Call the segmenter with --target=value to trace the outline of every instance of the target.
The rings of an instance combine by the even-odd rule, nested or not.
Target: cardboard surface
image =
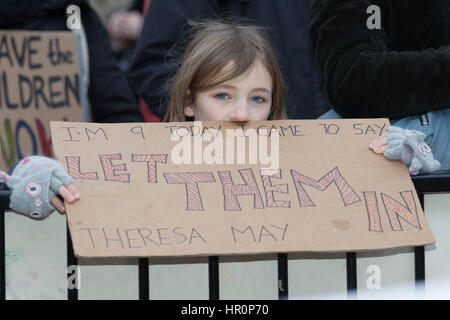
[[[81,200],[67,208],[69,226],[76,255],[80,257],[139,257],[234,254],[252,254],[270,252],[315,252],[360,251],[431,244],[435,241],[424,215],[406,166],[399,162],[389,161],[369,150],[368,146],[373,139],[383,133],[389,125],[388,119],[346,119],[342,120],[297,120],[250,122],[243,127],[237,124],[204,122],[201,128],[195,122],[177,123],[150,123],[108,124],[51,122],[51,129],[56,157],[76,181],[81,194]],[[206,164],[208,154],[218,155],[220,143],[213,145],[214,137],[220,137],[219,131],[226,135],[226,128],[247,134],[252,127],[258,138],[269,133],[279,137],[279,167],[272,176],[260,174],[261,162],[254,164],[248,162],[250,153],[246,156],[247,163],[238,164],[237,141],[233,164]],[[187,135],[191,144],[190,160],[195,164],[176,164],[182,140],[187,145],[186,140],[170,138]],[[222,143],[224,163],[229,152],[227,143]],[[247,149],[250,150],[250,137],[246,137]],[[275,141],[268,139],[270,151]],[[201,158],[194,150],[204,150]]]
[[[80,70],[76,36],[71,32],[54,32],[6,31],[0,30],[0,145],[1,149],[0,170],[7,170],[20,158],[33,154],[52,156],[49,128],[49,120],[58,120],[82,121]]]

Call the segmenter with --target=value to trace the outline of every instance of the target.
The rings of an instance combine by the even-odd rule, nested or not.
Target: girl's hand
[[[58,188],[58,192],[64,199],[66,201],[69,203],[73,203],[78,200],[80,199],[80,194],[76,187],[75,187],[74,183],[71,183],[65,186],[63,185]],[[58,212],[63,213],[66,211],[64,204],[56,195],[51,201],[51,204],[56,208]]]
[[[377,138],[370,144],[369,148],[373,151],[378,154],[384,154],[385,150],[386,151],[388,143],[387,140],[387,133],[386,133],[381,136]]]

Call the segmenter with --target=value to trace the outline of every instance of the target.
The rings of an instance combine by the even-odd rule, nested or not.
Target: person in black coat
[[[228,0],[169,1],[161,0],[152,0],[145,18],[140,37],[137,43],[129,75],[132,87],[137,95],[144,99],[152,112],[162,119],[167,109],[168,80],[177,67],[177,58],[181,54],[179,47],[173,45],[181,42],[186,35],[187,21],[192,19],[218,17],[242,17],[248,19],[253,23],[267,27],[276,51],[277,57],[286,85],[287,93],[285,97],[287,114],[289,118],[315,118],[329,109],[326,99],[321,87],[320,78],[310,47],[308,23],[309,0]]]
[[[450,108],[450,33],[449,0],[313,0],[310,12],[310,28],[313,53],[318,62],[325,90],[331,105],[338,114],[345,118],[387,117],[394,119],[424,114],[430,111]],[[371,15],[366,12],[370,5],[377,5],[380,9],[381,29],[368,29],[367,21]]]
[[[432,152],[444,170],[450,170],[450,0],[313,0],[310,12],[310,28],[313,52],[318,62],[325,89],[333,109],[320,118],[365,118],[388,117],[397,128],[390,129],[397,134],[388,134],[375,140],[369,147],[377,153],[381,153],[391,160],[403,159],[405,154],[412,151],[403,146],[413,137],[418,137],[413,143],[409,142],[419,158]],[[413,166],[406,161],[412,174],[418,174],[421,165]],[[438,169],[439,165],[432,165],[425,172],[430,172]],[[395,148],[395,154],[402,157],[397,159],[390,156]],[[371,24],[372,18],[379,19],[379,23]],[[436,164],[433,158],[429,163]],[[409,129],[404,132],[398,128]]]
[[[92,111],[92,121],[97,122],[143,122],[136,97],[131,90],[126,75],[119,70],[112,50],[108,33],[96,13],[89,5],[87,0],[45,0],[41,1],[25,0],[4,1],[0,7],[0,29],[13,30],[58,31],[69,31],[66,24],[67,17],[66,8],[73,3],[80,8],[82,23],[86,37],[87,47],[89,58],[89,99]]]

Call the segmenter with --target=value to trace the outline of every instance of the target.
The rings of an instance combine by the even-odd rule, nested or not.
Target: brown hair
[[[181,64],[172,81],[169,106],[164,121],[184,121],[188,120],[184,114],[184,108],[186,104],[186,99],[191,99],[194,103],[196,93],[210,88],[235,78],[249,70],[259,58],[273,80],[272,99],[272,109],[267,120],[276,120],[285,118],[283,95],[284,83],[275,55],[273,48],[267,34],[262,27],[242,24],[208,20],[210,21],[190,22],[194,32],[185,49]],[[230,67],[229,61],[233,62]]]

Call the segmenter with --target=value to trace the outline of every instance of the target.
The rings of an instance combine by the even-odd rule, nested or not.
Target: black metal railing
[[[424,210],[424,194],[431,193],[446,192],[450,193],[450,171],[436,173],[411,177],[418,194],[420,203]],[[0,261],[0,300],[6,299],[6,282],[5,259],[5,217],[4,212],[9,209],[9,203],[10,191],[0,191],[0,252],[1,256]],[[357,296],[357,254],[354,252],[347,252],[346,256],[347,294],[348,299],[355,299]],[[288,254],[284,253],[278,253],[278,295],[279,299],[288,299]],[[209,300],[219,300],[219,256],[210,256],[208,260],[209,275]],[[141,300],[147,300],[150,298],[149,293],[149,258],[138,258],[139,298]],[[416,290],[420,291],[424,290],[425,270],[425,250],[424,246],[415,247],[414,253],[415,257],[415,276]],[[78,265],[77,259],[74,255],[69,229],[67,227],[67,267],[71,266]],[[78,291],[76,288],[68,289],[67,295],[69,300],[78,300]]]

